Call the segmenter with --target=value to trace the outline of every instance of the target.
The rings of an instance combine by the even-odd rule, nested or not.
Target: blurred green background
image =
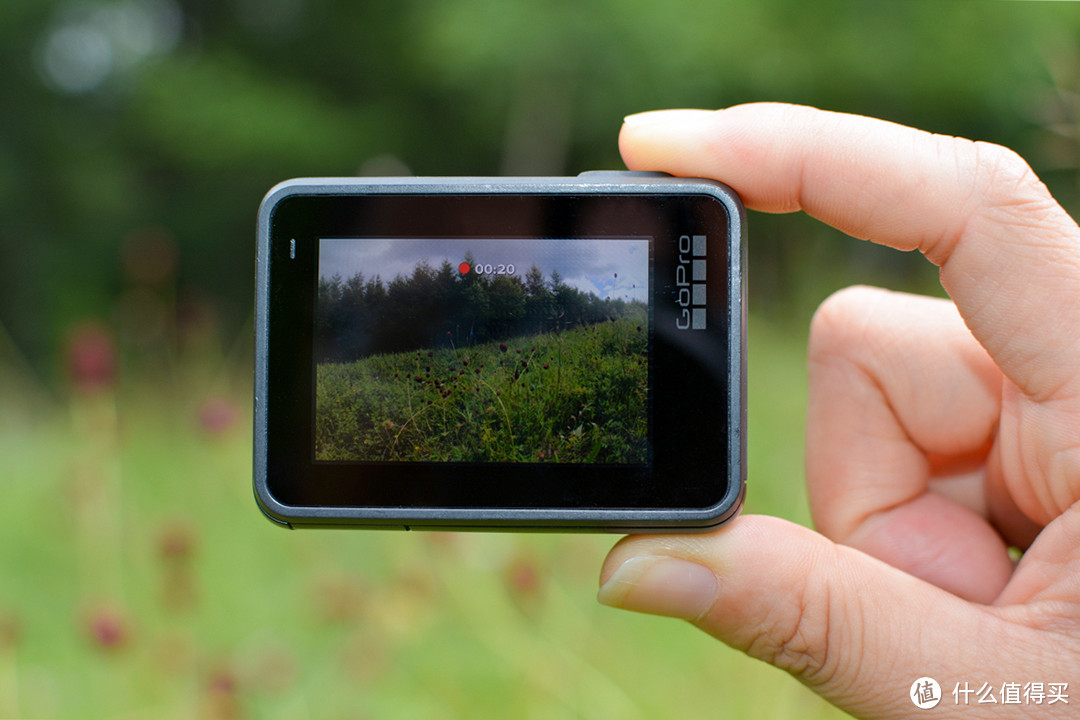
[[[1074,217],[1080,204],[1080,13],[1075,3],[930,0],[913,2],[613,0],[4,0],[0,5],[0,667],[0,718],[175,718],[714,717],[807,718],[840,716],[791,678],[730,651],[681,623],[606,610],[593,602],[597,571],[612,537],[281,531],[261,518],[249,492],[254,214],[264,191],[281,179],[304,175],[403,174],[569,174],[620,166],[615,139],[624,114],[661,107],[717,107],[761,99],[807,103],[1009,145],[1024,155]],[[808,523],[801,468],[806,325],[815,306],[831,292],[855,281],[940,294],[935,272],[922,259],[855,242],[805,217],[751,214],[751,441],[749,509]]]

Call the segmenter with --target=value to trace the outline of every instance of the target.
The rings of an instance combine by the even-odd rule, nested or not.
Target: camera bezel
[[[270,190],[259,211],[257,260],[254,488],[259,506],[271,519],[290,526],[325,525],[444,529],[608,530],[612,531],[707,530],[737,514],[745,489],[745,214],[735,193],[718,182],[646,173],[590,173],[574,178],[316,178],[287,181]],[[710,236],[710,325],[705,331],[674,331],[676,305],[661,307],[657,299],[674,292],[672,277],[655,279],[650,300],[650,462],[644,466],[537,463],[317,463],[312,460],[310,425],[313,403],[312,312],[318,239],[332,237],[540,237],[577,238],[650,236],[654,278],[671,265],[680,240],[697,234]]]

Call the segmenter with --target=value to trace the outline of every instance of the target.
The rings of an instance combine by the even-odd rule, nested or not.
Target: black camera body
[[[595,172],[572,178],[340,178],[290,180],[271,189],[258,212],[254,489],[259,506],[270,519],[289,526],[359,526],[389,528],[652,532],[709,530],[735,517],[745,489],[746,423],[745,212],[736,194],[721,183],[651,173]]]

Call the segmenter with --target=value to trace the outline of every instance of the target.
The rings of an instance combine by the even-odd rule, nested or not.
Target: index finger
[[[752,104],[716,111],[683,110],[648,113],[628,118],[619,140],[624,160],[631,169],[662,170],[676,175],[712,177],[733,186],[750,208],[771,212],[803,211],[853,236],[904,250],[919,250],[941,268],[941,280],[973,333],[1005,374],[1030,397],[1042,401],[1064,392],[1080,394],[1076,360],[1080,353],[1080,299],[1080,231],[1019,155],[999,146],[932,134],[880,120],[782,104]]]

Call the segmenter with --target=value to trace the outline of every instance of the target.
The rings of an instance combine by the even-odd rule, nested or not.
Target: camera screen
[[[651,267],[649,238],[324,238],[319,241],[314,333],[314,459],[316,463],[354,462],[554,463],[644,465],[650,463],[649,391]]]

